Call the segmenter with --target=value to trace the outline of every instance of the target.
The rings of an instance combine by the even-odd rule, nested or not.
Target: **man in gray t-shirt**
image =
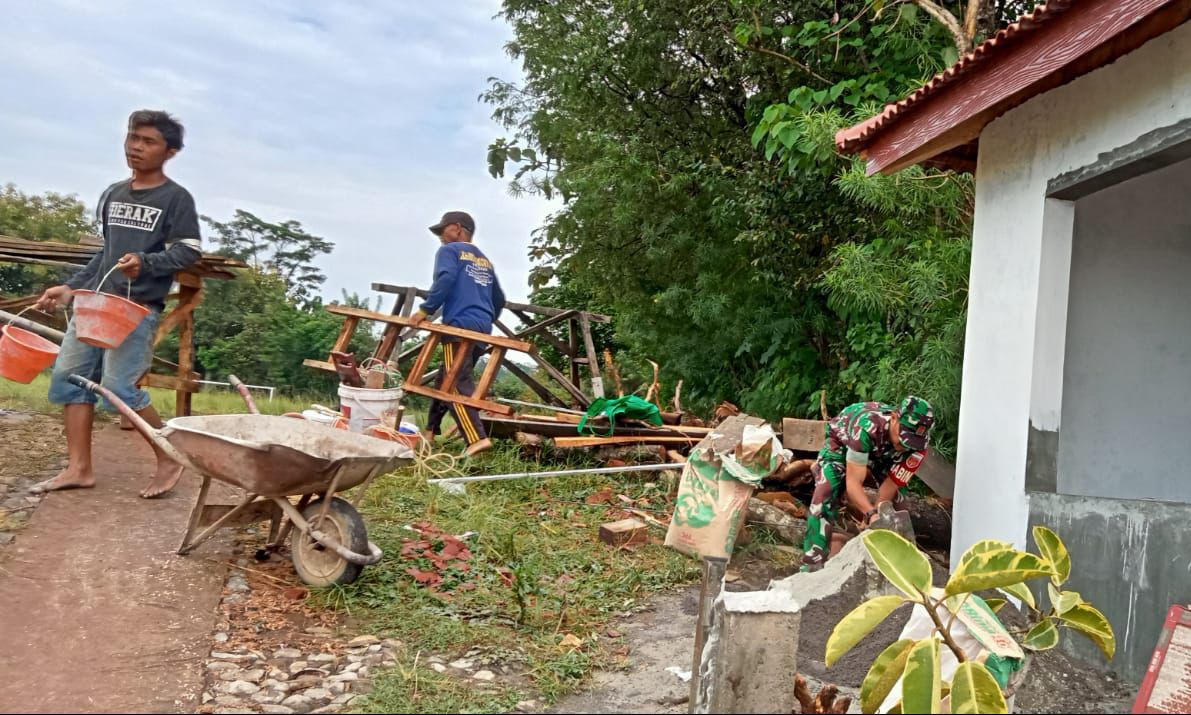
[[[133,177],[111,185],[103,194],[97,208],[104,244],[90,262],[64,284],[45,290],[37,305],[43,310],[68,305],[76,289],[94,290],[125,296],[150,309],[135,330],[117,348],[103,349],[78,341],[71,319],[54,367],[49,394],[50,402],[63,405],[69,464],[60,474],[33,487],[36,492],[95,486],[91,463],[91,435],[96,397],[91,393],[67,381],[73,373],[100,382],[155,427],[162,427],[162,420],[151,404],[149,394],[136,385],[151,365],[154,335],[175,273],[191,266],[201,258],[200,231],[194,201],[188,191],[164,175],[163,165],[183,147],[183,126],[166,112],[142,110],[131,114],[124,150]],[[141,497],[152,498],[168,492],[177,482],[183,469],[155,447],[158,467]]]

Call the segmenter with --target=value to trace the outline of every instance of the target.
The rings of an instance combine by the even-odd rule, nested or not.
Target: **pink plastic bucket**
[[[76,290],[74,294],[74,324],[76,337],[82,342],[99,348],[110,349],[118,347],[136,328],[149,313],[149,309],[134,302],[118,296],[86,290]]]
[[[19,383],[28,384],[43,370],[52,365],[58,354],[59,348],[56,344],[29,331],[10,325],[0,327],[0,376]]]

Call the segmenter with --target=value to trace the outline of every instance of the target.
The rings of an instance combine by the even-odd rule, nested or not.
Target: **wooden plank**
[[[458,394],[456,387],[457,382],[465,367],[469,362],[466,358],[462,357],[455,361],[450,370],[446,375],[440,389],[444,392],[450,394]],[[456,355],[465,355],[473,349],[475,343],[465,340],[458,343],[459,347],[455,352]],[[444,352],[452,348],[451,344],[444,344],[443,348]],[[482,394],[477,396],[477,399],[482,399]]]
[[[571,320],[568,325],[568,334],[569,350],[564,352],[571,357],[569,366],[570,378],[571,382],[578,388],[581,384],[581,375],[579,365],[576,359],[579,353],[578,320]]]
[[[564,354],[569,354],[566,344],[549,332],[543,332],[533,336],[536,340],[547,342],[557,350]],[[493,322],[495,326],[507,335],[515,339],[521,339],[527,336],[527,332],[524,328],[520,331],[514,331],[498,319]]]
[[[493,348],[489,356],[485,371],[482,375],[481,379],[472,395],[475,399],[484,399],[491,389],[500,370],[504,358],[505,350],[498,346]]]
[[[195,356],[194,340],[195,328],[194,309],[202,301],[201,281],[198,288],[190,287],[183,287],[181,300],[174,312],[183,311],[182,316],[179,320],[179,353],[177,377],[182,380],[193,371]],[[176,417],[189,416],[191,412],[191,390],[179,389],[176,393]]]
[[[174,376],[169,376],[150,373],[145,375],[141,383],[148,386],[177,391],[183,391],[189,393],[198,392],[200,388],[199,383]]]
[[[518,365],[505,357],[503,361],[503,366],[530,388],[541,399],[548,404],[560,407],[567,407],[566,403],[544,385],[535,379]]]
[[[528,353],[533,353],[537,349],[529,342],[480,333],[438,323],[424,322],[416,326],[416,330],[423,330],[443,336],[451,336],[501,346],[511,350]],[[333,305],[326,308],[328,312],[339,315],[414,328],[413,319],[360,309]]]
[[[564,312],[564,310],[551,307],[513,302],[506,302],[506,309],[513,311],[524,311],[552,317]],[[371,287],[373,291],[388,293],[402,293],[410,287],[374,282]],[[592,322],[605,323],[612,321],[609,316],[600,314],[588,313]],[[416,296],[425,298],[429,295],[427,290],[416,288]]]
[[[349,316],[345,320],[341,328],[331,352],[338,352],[345,353],[358,327],[359,318],[354,316]]]
[[[931,451],[915,474],[937,495],[946,499],[953,499],[956,474],[955,466],[950,463],[938,453]]]
[[[470,396],[460,395],[456,393],[447,393],[437,389],[422,385],[411,385],[407,382],[403,388],[406,392],[425,396],[440,400],[469,406],[503,415],[512,415],[512,408],[503,404],[476,399]]]
[[[585,316],[580,316],[580,325],[588,362],[592,377],[592,382],[593,394],[598,398],[604,398],[605,394],[602,375],[600,369],[588,318]]]
[[[701,437],[665,436],[628,436],[594,437],[576,436],[578,437],[554,437],[554,445],[559,449],[642,444],[643,445],[660,445],[683,444],[693,445],[700,441]]]
[[[322,370],[337,374],[337,370],[331,362],[327,361],[311,359],[306,359],[302,361],[304,366]]]
[[[826,422],[818,420],[811,420],[791,418],[784,418],[782,422],[782,443],[784,448],[793,450],[818,452],[823,446],[825,439]]]
[[[405,384],[406,390],[412,385],[419,385],[423,379],[423,375],[436,347],[439,342],[439,335],[431,333],[422,345],[421,350],[414,364],[406,375]]]

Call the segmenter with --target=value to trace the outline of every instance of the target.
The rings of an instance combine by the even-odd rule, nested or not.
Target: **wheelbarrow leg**
[[[239,504],[210,525],[192,541],[189,545],[185,546],[185,550],[181,550],[177,553],[184,555],[206,541],[219,529],[226,523],[246,509],[251,504],[255,501],[257,495],[253,494],[248,494]]]
[[[198,527],[204,509],[211,480],[209,476],[203,475],[199,492],[196,501],[189,518],[187,530],[177,552],[180,555],[184,555],[190,552],[197,545],[190,542]]]
[[[286,516],[276,539],[265,547],[275,551],[283,545],[288,538],[294,526],[293,520]],[[296,508],[299,513],[304,509],[314,497],[310,493],[302,496]]]

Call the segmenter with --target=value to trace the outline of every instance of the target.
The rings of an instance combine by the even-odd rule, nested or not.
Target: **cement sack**
[[[683,470],[674,512],[665,541],[666,545],[693,556],[730,557],[753,490],[763,478],[777,469],[789,459],[789,454],[783,451],[772,428],[767,425],[744,425],[739,438],[725,442],[721,434],[712,433],[693,450]]]

